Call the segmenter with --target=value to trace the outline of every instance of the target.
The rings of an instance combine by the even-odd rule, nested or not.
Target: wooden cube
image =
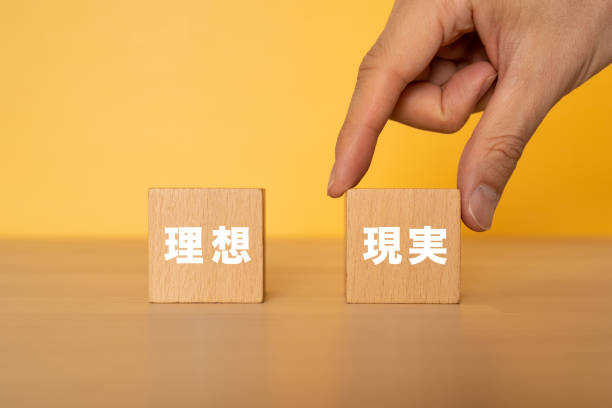
[[[346,195],[346,299],[348,303],[459,303],[460,294],[460,192],[455,189],[350,189]]]
[[[263,190],[259,189],[149,189],[149,301],[153,303],[206,303],[210,302],[233,303],[258,303],[263,301],[264,291],[264,236],[263,213]]]

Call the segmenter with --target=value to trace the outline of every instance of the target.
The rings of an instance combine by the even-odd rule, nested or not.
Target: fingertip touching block
[[[460,298],[460,194],[458,189],[350,189],[346,195],[346,302],[351,303],[458,303]]]
[[[254,189],[154,188],[149,190],[149,302],[156,303],[257,303],[264,301],[264,236],[263,213],[263,189]]]

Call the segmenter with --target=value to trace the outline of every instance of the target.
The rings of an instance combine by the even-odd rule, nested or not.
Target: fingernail
[[[491,226],[495,210],[499,200],[500,196],[493,188],[485,184],[480,184],[473,192],[470,198],[468,206],[469,213],[471,214],[478,226],[484,230],[488,230]]]
[[[494,74],[486,79],[482,86],[477,99],[480,100],[482,97],[489,89],[497,77],[497,74]]]
[[[334,164],[331,171],[327,188],[327,193],[329,194],[331,187],[333,186],[335,174],[335,162]]]

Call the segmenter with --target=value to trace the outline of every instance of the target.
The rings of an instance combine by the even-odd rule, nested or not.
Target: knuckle
[[[360,63],[357,78],[357,88],[364,78],[371,76],[376,72],[376,75],[382,75],[396,78],[400,81],[406,81],[401,74],[401,69],[398,69],[393,62],[393,55],[387,42],[384,38],[380,37],[369,50],[365,55]]]
[[[450,113],[442,113],[439,124],[440,128],[440,132],[445,133],[454,133],[461,129],[465,122],[464,118],[454,114]]]
[[[446,133],[454,133],[461,129],[467,120],[470,114],[466,115],[462,114],[458,109],[454,109],[451,107],[443,103],[438,120],[439,132]]]
[[[386,53],[385,46],[383,42],[379,38],[374,44],[368,51],[363,58],[360,64],[359,69],[360,74],[373,70],[380,66],[382,58]]]
[[[515,169],[525,147],[525,143],[521,137],[513,134],[506,134],[489,138],[489,144],[487,148],[487,157],[495,163],[494,168],[505,177],[509,177]]]

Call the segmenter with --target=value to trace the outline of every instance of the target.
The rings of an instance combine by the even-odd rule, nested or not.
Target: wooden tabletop
[[[148,406],[159,407],[294,406],[353,406],[476,407],[531,406],[612,407],[612,240],[495,239],[485,235],[475,240],[464,239],[462,254],[462,301],[460,305],[349,305],[344,302],[343,242],[336,241],[270,241],[267,246],[266,303],[253,305],[221,304],[150,305],[147,301],[146,243],[138,241],[2,241],[0,245],[0,407],[47,407]]]

